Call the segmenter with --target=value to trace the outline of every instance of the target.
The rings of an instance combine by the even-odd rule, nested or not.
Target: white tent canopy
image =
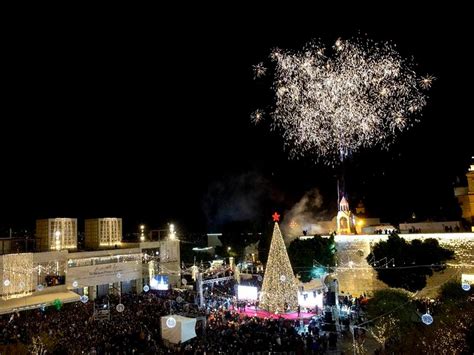
[[[192,338],[196,337],[195,327],[196,327],[196,318],[190,318],[177,315],[170,315],[161,317],[161,330],[163,340],[166,340],[174,344],[182,343]],[[172,321],[167,324],[167,320],[171,317],[174,318],[175,322]],[[169,324],[171,325],[175,323],[174,327],[169,328]]]

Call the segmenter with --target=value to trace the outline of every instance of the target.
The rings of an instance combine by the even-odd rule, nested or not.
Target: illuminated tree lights
[[[0,273],[3,277],[3,290],[0,288],[1,293],[4,300],[21,297],[31,294],[34,285],[33,264],[33,253],[23,253],[21,254],[7,254],[0,257]]]
[[[295,158],[306,155],[312,155],[317,159],[330,164],[343,159],[348,154],[376,145],[387,146],[398,133],[407,129],[416,121],[416,115],[426,104],[426,95],[424,91],[430,88],[435,78],[429,75],[422,77],[416,75],[411,62],[403,59],[390,43],[379,43],[366,39],[346,40],[338,39],[332,49],[327,51],[320,43],[313,42],[300,51],[290,51],[275,49],[270,56],[276,64],[273,86],[275,94],[275,106],[271,114],[272,128],[281,132],[291,157]],[[260,121],[252,117],[255,124]]]
[[[267,310],[274,313],[284,313],[287,308],[295,310],[298,304],[297,295],[297,285],[284,242],[278,223],[275,222],[273,234],[267,263],[263,280],[261,302],[262,307]]]

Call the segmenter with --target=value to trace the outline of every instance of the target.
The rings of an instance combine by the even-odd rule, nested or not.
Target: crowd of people
[[[151,291],[147,293],[122,295],[120,299],[113,295],[86,303],[78,302],[63,305],[60,309],[53,307],[19,312],[0,316],[0,351],[7,348],[13,353],[27,352],[61,354],[166,354],[170,353],[193,354],[253,354],[269,352],[304,354],[308,353],[315,354],[324,353],[330,345],[334,346],[334,333],[325,332],[323,327],[315,320],[303,325],[301,320],[267,319],[245,316],[235,311],[236,301],[232,297],[234,286],[233,281],[213,285],[206,290],[206,299],[203,307],[199,307],[195,301],[195,292],[187,290],[174,290],[166,292]],[[161,317],[171,313],[207,319],[203,322],[198,322],[197,337],[187,342],[170,347],[161,340]],[[98,321],[95,311],[105,306],[110,312],[110,316]],[[124,312],[117,312],[115,306],[121,302],[124,306]]]
[[[165,353],[165,348],[160,345],[160,317],[169,313],[169,300],[159,297],[151,292],[147,294],[135,295],[123,295],[121,302],[126,306],[122,313],[111,311],[111,317],[97,321],[94,316],[94,305],[92,301],[85,304],[78,302],[71,304],[66,304],[59,310],[53,307],[49,307],[44,310],[39,309],[0,316],[0,344],[15,344],[20,349],[25,346],[34,346],[45,350],[49,353],[66,354],[85,354]],[[117,304],[118,300],[111,297],[110,304]]]
[[[321,326],[313,320],[307,327],[303,327],[300,320],[273,319],[242,316],[238,313],[231,310],[217,309],[212,311],[208,318],[208,325],[206,329],[206,336],[195,338],[180,348],[186,354],[264,354],[268,352],[286,354],[323,354],[330,346],[335,347],[334,334],[321,331]]]

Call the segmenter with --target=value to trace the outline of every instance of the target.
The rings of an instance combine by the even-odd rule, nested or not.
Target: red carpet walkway
[[[243,316],[245,315],[250,317],[267,318],[272,318],[277,319],[281,317],[292,320],[301,319],[308,319],[316,315],[315,313],[311,313],[301,312],[299,318],[297,312],[291,312],[283,314],[274,314],[267,311],[258,309],[259,310],[255,311],[255,307],[245,307],[245,311],[233,309]]]

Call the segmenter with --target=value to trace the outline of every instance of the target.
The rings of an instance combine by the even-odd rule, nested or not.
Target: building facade
[[[51,218],[49,219],[41,219],[36,221],[36,236],[39,243],[39,249],[43,251],[70,249],[77,249],[77,219],[73,218]]]
[[[470,165],[469,170],[466,175],[468,186],[464,187],[459,187],[455,188],[455,195],[461,208],[462,212],[462,218],[466,220],[474,226],[474,163]]]
[[[122,241],[122,218],[99,218],[95,219],[85,219],[85,247],[88,249],[108,248],[119,247]]]
[[[89,247],[95,246],[94,250],[78,251],[70,241],[75,239],[59,238],[59,243],[56,243],[56,230],[70,237],[73,230],[77,236],[77,224],[75,218],[60,222],[56,219],[41,220],[37,223],[41,249],[46,251],[0,255],[0,314],[50,305],[59,299],[62,303],[79,301],[81,296],[86,296],[90,300],[110,294],[137,293],[149,291],[158,280],[167,280],[170,286],[180,286],[181,277],[180,240],[170,238],[160,241],[129,243],[121,243],[122,222],[120,218],[105,218],[86,221],[86,242],[89,235]]]

